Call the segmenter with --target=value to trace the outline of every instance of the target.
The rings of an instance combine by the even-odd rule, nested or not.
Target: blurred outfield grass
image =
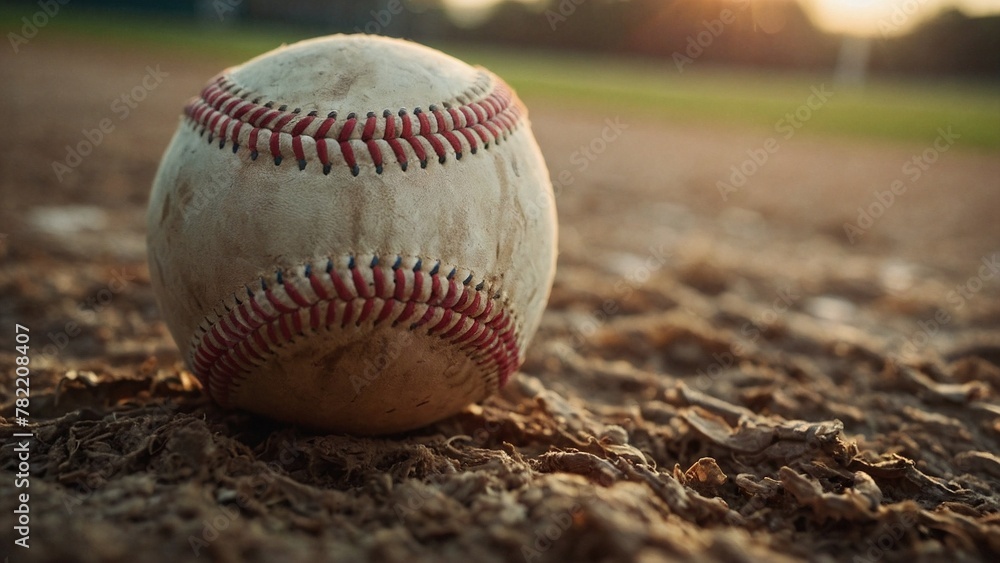
[[[951,125],[961,136],[960,146],[987,149],[1000,149],[1000,82],[976,82],[947,78],[903,79],[875,78],[864,88],[841,88],[834,85],[832,75],[725,68],[693,61],[680,74],[671,61],[497,48],[480,45],[437,44],[432,45],[469,62],[484,65],[506,79],[524,98],[592,111],[602,117],[629,115],[665,120],[770,128],[807,101],[813,86],[835,91],[829,102],[813,114],[802,132],[918,143],[932,143],[938,128]],[[77,14],[64,9],[32,41],[44,41],[46,36],[75,38],[134,50],[169,51],[233,65],[282,44],[320,34],[315,30],[306,31],[290,28],[203,25],[189,21],[116,15]],[[0,22],[5,33],[20,30],[25,12],[0,7]]]

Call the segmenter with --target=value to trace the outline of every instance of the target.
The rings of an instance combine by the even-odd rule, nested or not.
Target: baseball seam
[[[457,161],[467,151],[475,155],[480,147],[488,149],[491,143],[498,144],[518,128],[525,110],[508,85],[496,77],[482,72],[480,80],[453,101],[429,105],[426,111],[417,106],[412,113],[403,108],[395,112],[385,108],[380,116],[374,111],[348,113],[346,119],[338,120],[338,110],[328,111],[324,119],[317,108],[302,115],[302,107],[288,110],[288,106],[272,100],[262,104],[260,96],[249,99],[254,93],[240,86],[225,74],[218,76],[184,107],[185,116],[203,137],[207,130],[209,145],[218,137],[220,150],[230,140],[234,154],[242,147],[248,147],[252,161],[262,152],[270,152],[276,166],[284,162],[286,156],[294,156],[300,170],[304,170],[310,160],[319,159],[324,174],[329,174],[335,161],[342,160],[354,176],[360,175],[360,161],[369,162],[377,174],[382,174],[386,163],[394,159],[404,172],[413,158],[425,169],[431,155],[436,155],[439,163],[444,164],[451,153]],[[491,91],[483,82],[493,82]]]
[[[287,270],[277,270],[272,278],[261,278],[259,291],[246,286],[247,298],[241,300],[234,293],[231,303],[223,303],[225,313],[205,317],[193,336],[189,356],[189,365],[211,395],[222,405],[230,405],[229,399],[244,378],[284,346],[322,330],[337,330],[369,323],[373,326],[389,323],[393,328],[410,320],[407,330],[414,331],[426,326],[427,335],[440,337],[459,349],[484,370],[484,376],[502,387],[520,364],[519,323],[499,290],[486,287],[485,280],[474,285],[471,271],[462,279],[458,267],[445,268],[439,260],[425,273],[422,258],[396,256],[389,267],[375,255],[365,265],[352,254]]]

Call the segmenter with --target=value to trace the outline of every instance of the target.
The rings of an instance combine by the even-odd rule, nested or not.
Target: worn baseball
[[[412,429],[451,415],[501,388],[523,361],[526,344],[538,327],[555,271],[556,224],[551,183],[522,104],[508,85],[488,71],[411,42],[368,36],[336,35],[284,46],[219,74],[187,106],[155,178],[147,217],[149,262],[153,288],[163,316],[189,367],[215,402],[319,429],[374,434]]]

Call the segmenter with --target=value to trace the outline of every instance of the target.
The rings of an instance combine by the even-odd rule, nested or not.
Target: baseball
[[[525,107],[506,83],[488,71],[412,42],[367,36],[336,35],[282,47],[218,74],[187,106],[155,177],[147,217],[150,274],[160,310],[189,367],[215,402],[318,429],[363,434],[389,433],[419,427],[453,414],[499,389],[523,362],[525,347],[537,328],[552,285],[556,254],[556,223],[552,190],[546,166],[531,132]]]

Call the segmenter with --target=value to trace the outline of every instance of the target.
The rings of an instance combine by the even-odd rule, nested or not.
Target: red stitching
[[[249,140],[248,144],[251,150],[251,158],[255,160],[258,154],[257,148],[258,133],[260,130],[259,128],[253,127],[250,132],[249,136]]]
[[[234,152],[238,151],[239,143],[239,134],[244,122],[236,121],[235,127],[233,128],[231,136],[231,141],[233,144]]]
[[[234,112],[229,115],[234,119],[240,120],[246,113],[255,107],[253,104],[245,103],[237,107],[239,108]]]
[[[271,129],[267,126],[274,121],[283,113],[279,110],[271,109],[260,119],[260,122],[256,125],[261,128]]]
[[[291,131],[291,135],[295,138],[299,137],[306,128],[314,121],[315,117],[310,115],[306,117],[301,120],[293,127]]]
[[[273,133],[274,130],[281,131],[291,120],[297,116],[296,114],[292,113],[284,113],[276,122],[273,128],[271,128]]]
[[[403,259],[399,256],[391,267],[382,265],[374,257],[369,265],[363,266],[351,257],[346,267],[335,268],[333,260],[328,261],[325,272],[307,266],[301,276],[287,279],[279,270],[275,281],[262,281],[258,292],[247,288],[247,297],[218,317],[206,319],[193,338],[190,354],[192,369],[217,401],[226,405],[231,393],[250,372],[278,349],[308,331],[343,328],[351,324],[358,326],[370,320],[375,324],[391,321],[391,326],[423,331],[450,342],[461,349],[489,375],[495,375],[500,387],[520,365],[518,328],[511,312],[479,284],[473,286],[471,275],[463,282],[456,280],[456,269],[446,275],[439,272],[440,263],[428,272],[422,271],[420,259],[408,270],[401,267]]]
[[[278,165],[282,161],[282,157],[279,144],[280,135],[276,134],[272,131],[269,138],[269,149],[271,153],[275,160],[275,164]]]
[[[330,173],[336,151],[340,153],[340,159],[356,177],[361,167],[356,155],[363,155],[377,173],[381,174],[387,161],[394,160],[405,172],[410,153],[426,168],[430,151],[442,165],[450,154],[460,159],[467,143],[469,152],[476,154],[480,144],[485,148],[504,139],[519,126],[524,110],[510,88],[499,78],[482,75],[475,85],[456,99],[463,100],[477,95],[480,99],[456,106],[444,104],[445,110],[430,104],[428,112],[416,108],[411,114],[402,109],[396,113],[386,110],[379,116],[377,112],[349,113],[347,120],[337,120],[337,112],[330,112],[326,118],[318,118],[316,110],[302,116],[299,108],[288,111],[284,104],[274,110],[274,100],[261,105],[258,99],[246,100],[247,94],[226,75],[219,75],[203,89],[200,96],[187,103],[184,111],[189,121],[211,140],[218,136],[221,149],[227,140],[232,143],[234,153],[245,144],[253,160],[264,150],[272,156],[276,165],[281,165],[289,146],[300,169],[304,169],[310,159],[318,159],[325,174]],[[312,155],[303,149],[303,137],[315,141],[316,155]],[[491,81],[494,87],[487,93],[483,84]],[[366,115],[360,127],[356,115]],[[260,135],[260,130],[267,131],[266,138]],[[231,121],[234,127],[227,137]],[[383,134],[378,135],[380,124]]]
[[[367,141],[371,139],[374,133],[377,123],[376,124],[377,119],[374,112],[369,112],[363,131],[362,136],[362,141]]]
[[[294,136],[292,139],[292,144],[293,152],[295,156],[297,162],[299,163],[300,169],[303,169],[306,163],[304,150],[302,146],[301,136]]]
[[[330,130],[335,124],[336,122],[335,118],[326,118],[316,132],[315,137],[319,139],[325,138]]]

